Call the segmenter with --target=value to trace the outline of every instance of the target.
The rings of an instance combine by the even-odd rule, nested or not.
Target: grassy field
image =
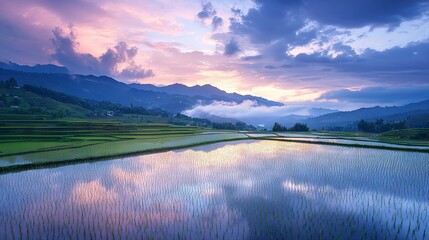
[[[378,137],[380,141],[392,143],[402,144],[409,145],[423,145],[428,146],[429,144],[429,129],[427,128],[424,128],[420,129],[406,129],[390,131],[379,135]]]

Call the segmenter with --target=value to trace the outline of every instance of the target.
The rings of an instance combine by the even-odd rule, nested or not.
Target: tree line
[[[15,78],[11,78],[5,81],[0,81],[0,88],[14,88],[18,86],[17,81],[16,82]]]
[[[251,125],[247,125],[246,123],[242,122],[236,122],[235,124],[228,122],[216,123],[218,122],[213,122],[212,124],[212,128],[217,129],[236,130],[251,130],[249,131],[256,130],[256,128],[255,127]]]
[[[296,123],[290,128],[288,128],[281,124],[277,122],[275,122],[273,126],[272,131],[278,132],[291,131],[297,131],[304,132],[309,131],[309,129],[306,124],[300,123]]]
[[[358,122],[358,130],[362,132],[378,133],[385,132],[393,130],[404,129],[406,128],[406,124],[405,121],[393,122],[386,122],[382,119],[378,119],[374,122],[372,122],[366,121],[362,119],[362,120]]]

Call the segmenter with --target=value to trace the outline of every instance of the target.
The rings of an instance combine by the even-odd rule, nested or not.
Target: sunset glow
[[[212,1],[177,1],[173,4],[166,0],[132,2],[102,1],[63,1],[54,3],[42,0],[32,1],[17,0],[13,5],[5,1],[0,2],[1,21],[0,30],[2,34],[0,54],[2,61],[29,65],[49,63],[65,66],[74,73],[107,75],[128,83],[134,82],[161,85],[180,83],[190,86],[210,84],[229,92],[257,95],[282,102],[342,102],[367,105],[409,103],[409,99],[375,99],[364,91],[369,87],[381,87],[388,92],[405,86],[429,89],[428,76],[429,24],[428,5],[422,1],[414,1],[404,4],[385,2],[393,6],[387,10],[378,7],[377,3],[351,3],[349,7],[331,0],[324,8],[314,1],[301,2],[294,4],[283,1],[275,2],[262,0]],[[81,63],[85,57],[90,56],[101,59],[108,49],[113,49],[122,41],[128,49],[135,48],[137,52],[126,59],[117,59],[108,66],[101,65],[95,70]],[[335,91],[359,89],[355,99],[347,99],[337,95]],[[413,88],[404,90],[419,99],[428,98],[427,94],[415,95]],[[71,47],[52,43],[71,40]],[[337,8],[345,14],[332,16],[332,12]],[[348,10],[356,12],[357,16],[348,14]],[[346,107],[340,104],[338,108]]]

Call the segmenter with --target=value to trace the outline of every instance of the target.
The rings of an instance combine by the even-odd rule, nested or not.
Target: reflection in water
[[[319,238],[327,239],[338,238],[399,238],[424,239],[429,233],[429,187],[429,154],[294,143],[267,141],[247,141],[232,145],[221,143],[184,150],[106,161],[0,175],[0,239],[36,238],[41,239],[77,239],[136,238],[177,239],[181,238],[204,239]]]

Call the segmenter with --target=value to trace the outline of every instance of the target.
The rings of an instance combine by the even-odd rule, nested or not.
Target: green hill
[[[428,145],[429,143],[429,128],[420,128],[418,129],[407,129],[395,130],[384,133],[379,136],[379,139],[386,142],[390,142],[406,144],[423,145]]]
[[[85,108],[77,105],[63,102],[37,94],[20,87],[4,87],[0,87],[0,114],[3,119],[51,119],[67,117],[74,118],[85,118],[91,114],[91,110]]]

